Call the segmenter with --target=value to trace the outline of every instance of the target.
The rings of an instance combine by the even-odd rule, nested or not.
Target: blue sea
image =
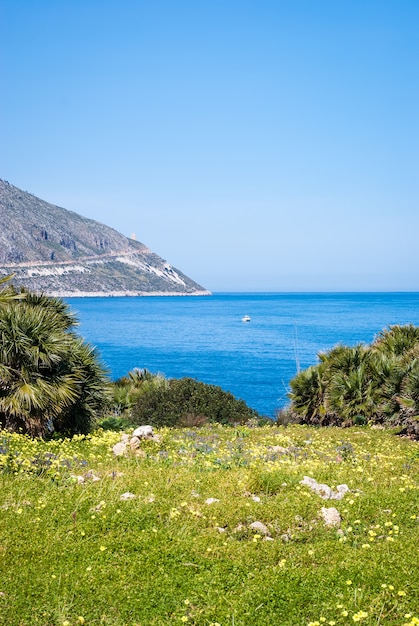
[[[209,297],[165,297],[75,298],[67,299],[80,321],[79,333],[97,348],[102,361],[108,368],[113,379],[121,377],[134,368],[146,368],[155,373],[160,372],[169,377],[192,377],[204,382],[218,385],[244,400],[263,415],[273,417],[277,409],[286,405],[289,382],[298,370],[316,363],[318,353],[329,349],[339,343],[354,345],[359,342],[370,343],[383,328],[393,324],[419,324],[419,293],[219,293]],[[247,323],[240,320],[246,314],[252,319]]]

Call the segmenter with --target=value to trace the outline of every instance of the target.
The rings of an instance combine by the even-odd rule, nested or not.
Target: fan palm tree
[[[9,303],[15,300],[21,300],[25,298],[24,294],[17,293],[14,288],[10,285],[5,286],[13,277],[15,275],[11,274],[0,278],[0,305]]]
[[[312,366],[300,372],[291,380],[290,384],[291,390],[289,394],[292,404],[292,409],[302,417],[302,422],[309,424],[320,424],[324,422],[327,411],[325,404],[325,394],[326,386],[324,376],[325,368],[322,363],[316,366]]]
[[[367,364],[364,363],[347,372],[343,371],[336,371],[331,377],[328,384],[327,395],[331,409],[337,413],[341,418],[344,425],[351,425],[355,423],[365,423],[371,419],[375,411],[377,398],[376,389]]]
[[[402,356],[407,352],[419,344],[419,327],[415,326],[412,323],[407,325],[394,325],[380,332],[372,345],[373,350],[390,355],[398,356]]]
[[[67,432],[87,432],[94,413],[104,401],[104,388],[105,376],[91,348],[86,345],[72,331],[75,321],[66,304],[48,297],[25,294],[25,299],[9,299],[0,308],[0,426],[13,430],[21,430],[33,436],[42,436],[53,430],[54,426],[65,422]]]
[[[57,366],[65,357],[70,347],[70,337],[60,325],[57,315],[50,311],[30,306],[23,302],[16,305],[7,305],[2,308],[0,314],[0,422],[4,427],[23,430],[32,435],[45,434],[46,425],[68,404],[76,400],[77,392],[74,377],[70,375],[58,375]]]

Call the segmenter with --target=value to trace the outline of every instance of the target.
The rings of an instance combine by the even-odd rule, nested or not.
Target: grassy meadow
[[[159,440],[142,442],[139,454],[116,457],[111,450],[122,434],[111,431],[98,431],[92,435],[48,441],[2,431],[0,435],[0,624],[7,626],[139,626],[179,624],[202,626],[309,626],[354,624],[412,626],[419,623],[419,443],[381,430],[364,427],[318,429],[306,426],[226,427],[213,425],[200,428],[158,430]],[[350,490],[341,500],[326,500],[301,482],[306,475],[333,488],[346,482]],[[324,525],[321,507],[336,507],[342,519],[340,527]],[[253,522],[261,522],[265,527],[250,528]]]

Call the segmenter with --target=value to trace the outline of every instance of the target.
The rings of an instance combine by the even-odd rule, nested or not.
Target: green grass
[[[10,626],[110,625],[115,626],[186,624],[201,626],[254,626],[326,624],[419,625],[419,548],[419,444],[383,431],[367,429],[315,429],[301,426],[252,428],[211,426],[200,429],[160,430],[161,441],[143,443],[144,456],[114,457],[111,449],[121,433],[100,432],[86,438],[48,442],[0,433],[0,624]],[[346,482],[351,490],[341,501],[325,501],[300,482],[306,474],[333,487]],[[336,506],[342,517],[341,529],[325,527],[320,514],[322,506]],[[259,520],[269,528],[270,541],[248,527]],[[91,471],[100,479],[79,484],[74,477]],[[129,491],[136,497],[122,502],[120,496]],[[215,498],[219,501],[206,505],[207,498]]]

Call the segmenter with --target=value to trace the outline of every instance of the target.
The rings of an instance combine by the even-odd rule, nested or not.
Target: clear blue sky
[[[2,0],[0,7],[0,144],[0,177],[51,202],[103,222],[128,235],[134,232],[139,240],[212,291],[419,291],[419,1],[411,0]]]

